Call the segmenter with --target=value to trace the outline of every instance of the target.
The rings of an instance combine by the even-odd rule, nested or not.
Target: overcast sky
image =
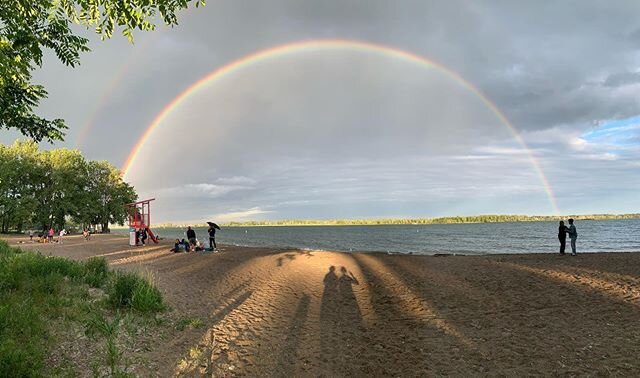
[[[106,159],[121,167],[139,138],[162,109],[191,84],[212,71],[252,53],[288,43],[320,39],[349,39],[396,48],[436,61],[478,88],[514,125],[547,178],[543,180],[522,144],[478,95],[441,70],[386,55],[355,49],[324,49],[292,53],[245,67],[207,86],[172,111],[149,138],[127,176],[142,197],[155,197],[154,222],[253,219],[412,217],[484,214],[554,214],[556,210],[545,185],[547,180],[561,214],[640,212],[640,18],[639,1],[471,1],[285,0],[257,1],[219,0],[181,13],[179,27],[138,35],[133,46],[120,37],[101,43],[96,37],[78,69],[66,68],[50,56],[34,79],[47,87],[51,96],[41,105],[40,114],[67,119],[70,129],[65,142],[55,146],[79,147],[89,159]],[[2,130],[1,141],[11,143],[17,134]]]

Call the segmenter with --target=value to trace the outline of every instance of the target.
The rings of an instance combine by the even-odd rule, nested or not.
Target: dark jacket
[[[188,230],[187,230],[186,234],[188,240],[189,239],[196,238],[196,234],[194,230],[192,229]]]
[[[566,235],[569,230],[566,226],[559,226],[558,234],[558,238],[561,239],[566,239]]]

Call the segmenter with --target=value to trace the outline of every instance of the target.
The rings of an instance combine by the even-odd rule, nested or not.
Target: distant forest
[[[444,217],[434,218],[374,219],[344,219],[322,220],[275,220],[253,221],[220,223],[221,226],[232,227],[263,226],[329,226],[372,225],[409,225],[434,224],[488,223],[515,222],[556,221],[564,219],[572,218],[576,220],[599,220],[640,219],[640,213],[634,213],[630,214],[607,214],[573,215],[554,216],[546,215],[535,216],[519,215],[489,215]],[[186,225],[167,223],[155,227],[186,227]],[[196,224],[195,227],[207,227],[206,224]]]

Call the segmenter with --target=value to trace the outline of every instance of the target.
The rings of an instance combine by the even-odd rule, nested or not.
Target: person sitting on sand
[[[180,242],[180,249],[185,252],[190,252],[190,247],[188,242],[183,239]]]
[[[175,242],[174,247],[171,249],[169,250],[172,252],[176,252],[174,253],[180,252],[180,244],[181,244],[179,239],[176,239]]]
[[[148,237],[147,231],[144,227],[140,232],[141,240],[143,246],[146,245],[146,241]]]
[[[566,236],[569,231],[569,228],[565,226],[564,222],[563,221],[559,221],[558,237],[560,244],[560,255],[565,255],[566,240]]]

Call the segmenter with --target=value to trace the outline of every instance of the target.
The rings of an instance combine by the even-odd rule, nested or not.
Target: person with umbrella
[[[210,249],[214,250],[212,251],[217,251],[217,246],[215,241],[215,237],[216,229],[220,230],[220,228],[216,223],[210,222],[206,222],[209,226],[208,230],[209,236]]]

